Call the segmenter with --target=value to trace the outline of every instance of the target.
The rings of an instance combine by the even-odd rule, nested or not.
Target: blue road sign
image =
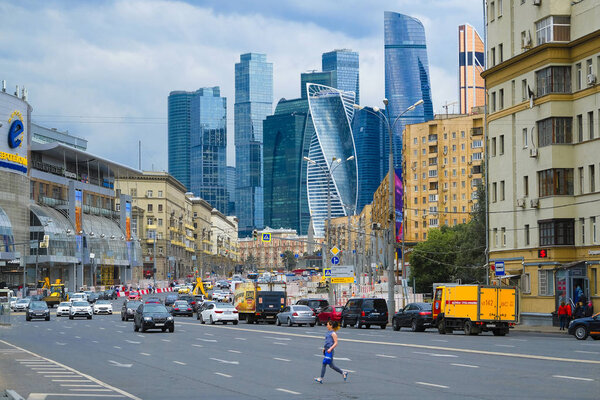
[[[338,257],[335,256],[331,258],[331,263],[335,265],[339,264],[340,261]]]
[[[282,253],[281,252],[280,257],[284,257],[284,254]]]
[[[495,275],[498,276],[504,276],[505,274],[505,266],[504,261],[496,261],[495,264]]]
[[[271,240],[271,233],[263,233],[262,236],[262,241],[265,242],[270,242]]]
[[[327,277],[331,277],[331,269],[327,268],[328,269],[324,269],[324,276]]]
[[[295,258],[299,258],[299,254],[295,254]]]

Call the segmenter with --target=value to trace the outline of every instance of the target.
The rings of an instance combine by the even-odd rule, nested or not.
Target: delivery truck
[[[277,314],[286,306],[286,287],[285,283],[281,282],[259,283],[255,282],[248,282],[237,285],[234,294],[234,305],[238,311],[240,320],[245,320],[249,324],[263,321],[275,323]]]
[[[504,336],[509,332],[509,328],[517,324],[518,314],[518,299],[516,287],[500,286],[466,285],[449,285],[435,287],[432,314],[434,322],[440,334],[451,333],[455,330],[462,330],[469,335],[477,335],[482,332],[490,331],[497,336]]]

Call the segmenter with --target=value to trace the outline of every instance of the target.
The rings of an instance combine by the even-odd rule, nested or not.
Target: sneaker
[[[323,384],[323,380],[320,378],[314,378],[315,381],[321,384]]]
[[[343,372],[343,377],[344,381],[346,381],[348,376],[348,372],[346,371]]]

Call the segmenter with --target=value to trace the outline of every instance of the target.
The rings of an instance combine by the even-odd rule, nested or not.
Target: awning
[[[31,232],[41,232],[40,236],[49,235],[49,247],[46,249],[38,249],[38,262],[43,263],[47,262],[64,263],[76,263],[80,260],[76,256],[76,240],[73,234],[74,228],[68,218],[59,211],[50,207],[37,204],[30,204],[30,211],[32,215],[31,222]],[[35,263],[35,252],[32,251],[27,258],[27,264]]]

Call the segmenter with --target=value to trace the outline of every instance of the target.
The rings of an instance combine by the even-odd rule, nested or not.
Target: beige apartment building
[[[484,157],[484,145],[483,128],[484,120],[483,109],[474,107],[472,115],[436,115],[434,120],[422,123],[407,125],[403,137],[404,166],[405,241],[416,242],[427,240],[428,229],[437,228],[443,225],[451,226],[468,222],[475,203],[478,185],[482,184],[482,161]]]
[[[521,320],[526,323],[551,323],[551,312],[556,311],[560,301],[576,301],[579,286],[586,297],[592,299],[596,310],[600,309],[600,291],[598,277],[600,266],[600,247],[598,227],[600,204],[599,158],[600,150],[600,87],[597,82],[600,71],[600,1],[545,1],[497,0],[488,2],[487,12],[488,44],[487,55],[488,69],[484,74],[489,97],[488,134],[489,174],[489,226],[490,258],[492,263],[504,262],[508,283],[519,284],[521,289]]]

